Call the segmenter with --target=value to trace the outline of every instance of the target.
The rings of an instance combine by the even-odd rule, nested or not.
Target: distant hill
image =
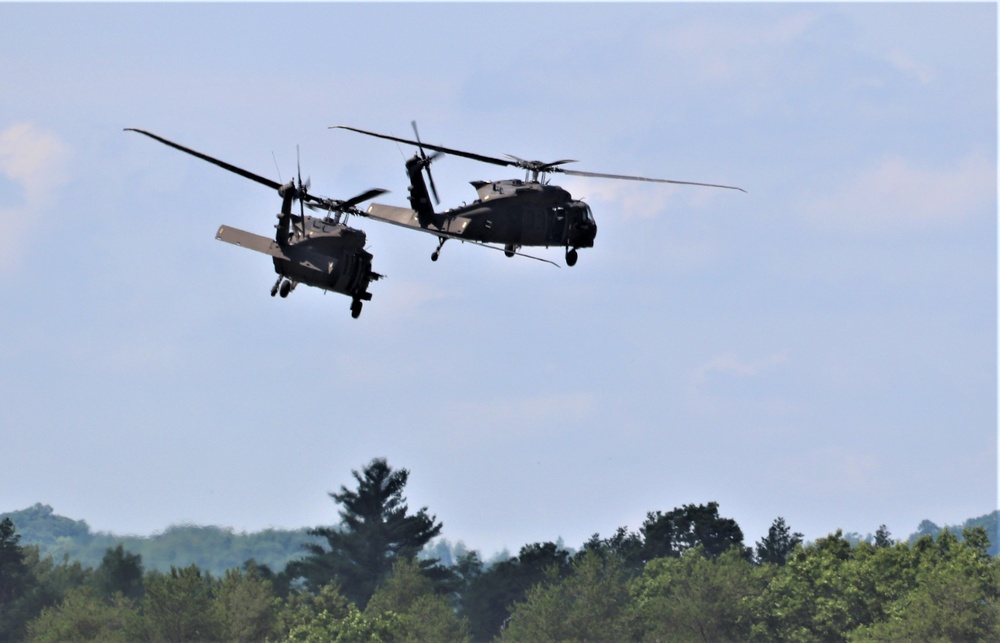
[[[249,558],[279,573],[292,560],[304,556],[303,544],[322,541],[309,535],[306,528],[294,530],[269,529],[252,533],[236,533],[231,528],[190,526],[172,526],[162,533],[146,537],[134,536],[119,536],[104,532],[93,532],[86,522],[57,515],[50,506],[40,503],[23,510],[0,514],[0,518],[9,517],[13,522],[23,545],[37,545],[43,557],[50,556],[58,562],[66,558],[97,568],[107,549],[122,544],[125,550],[141,555],[144,569],[167,572],[171,566],[184,567],[195,563],[199,568],[220,576],[228,569],[241,567]]]
[[[916,533],[912,534],[908,539],[911,544],[921,536],[926,535],[936,537],[938,533],[946,529],[951,532],[961,536],[963,529],[977,526],[985,528],[991,543],[989,553],[994,556],[1000,555],[1000,509],[976,518],[970,518],[960,525],[940,527],[928,519],[921,522]]]
[[[231,528],[191,526],[172,526],[162,533],[146,537],[132,536],[118,536],[103,532],[94,533],[86,522],[56,515],[51,507],[40,503],[23,510],[0,514],[0,519],[11,517],[23,545],[37,545],[43,557],[50,556],[58,562],[66,558],[96,569],[107,549],[122,544],[127,551],[141,555],[144,569],[167,572],[171,566],[183,567],[195,564],[201,569],[220,577],[228,569],[239,568],[249,559],[267,566],[274,572],[281,572],[289,562],[303,556],[305,543],[324,543],[321,539],[309,535],[307,528],[292,530],[271,529],[250,533],[236,533]],[[917,531],[908,538],[910,543],[923,535],[935,536],[945,528],[960,536],[965,527],[983,526],[991,540],[990,554],[995,556],[1000,554],[1000,510],[983,516],[969,519],[960,525],[940,527],[929,520],[921,521]],[[442,539],[423,553],[438,558],[447,566],[453,557],[465,551],[461,542],[454,545]],[[872,540],[872,536],[863,537],[850,533],[854,540]]]

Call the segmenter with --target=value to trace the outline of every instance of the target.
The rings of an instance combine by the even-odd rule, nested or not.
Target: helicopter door
[[[545,209],[537,205],[525,205],[522,211],[522,228],[521,235],[522,243],[530,245],[536,245],[545,241],[546,234],[546,213]]]

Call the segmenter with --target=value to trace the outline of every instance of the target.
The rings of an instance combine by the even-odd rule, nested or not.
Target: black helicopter
[[[410,183],[409,193],[410,209],[372,203],[365,213],[370,218],[434,234],[440,240],[430,259],[437,261],[442,245],[449,239],[459,239],[499,250],[498,243],[508,257],[519,255],[550,262],[517,252],[523,246],[565,246],[566,265],[573,266],[577,261],[579,248],[593,247],[597,226],[589,207],[583,200],[576,200],[563,188],[549,184],[545,175],[556,172],[576,176],[711,187],[746,191],[732,186],[569,170],[559,166],[576,161],[565,159],[551,162],[529,161],[510,155],[503,159],[421,142],[416,124],[412,122],[416,141],[340,125],[330,127],[417,146],[418,152],[405,163]],[[526,171],[525,180],[471,181],[479,197],[473,203],[440,213],[434,211],[422,172],[426,171],[435,202],[440,204],[429,166],[443,152],[495,165],[520,167]],[[425,147],[436,152],[428,156]]]
[[[308,194],[308,183],[303,184],[300,171],[297,186],[294,179],[284,185],[183,146],[141,129],[128,128],[124,131],[134,131],[275,190],[283,198],[274,240],[222,224],[216,235],[216,239],[272,256],[278,278],[271,290],[271,297],[279,293],[283,299],[300,283],[352,297],[351,314],[355,319],[360,315],[363,301],[368,301],[373,296],[367,290],[370,282],[383,277],[372,270],[372,255],[364,249],[366,238],[365,232],[345,225],[349,214],[362,214],[356,205],[386,192],[382,189],[372,189],[347,200],[331,199]],[[306,216],[303,206],[327,213],[321,218]],[[292,203],[297,200],[301,206],[298,214],[292,213]]]

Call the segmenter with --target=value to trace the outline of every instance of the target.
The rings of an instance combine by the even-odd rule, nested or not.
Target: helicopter
[[[560,167],[575,160],[565,159],[550,162],[528,161],[509,154],[499,158],[421,142],[415,121],[411,121],[416,140],[377,133],[342,125],[329,127],[417,146],[417,151],[405,164],[410,183],[409,192],[410,209],[374,203],[370,204],[364,215],[377,220],[429,233],[438,237],[438,245],[430,257],[437,262],[444,242],[453,239],[503,251],[507,257],[519,255],[557,265],[550,261],[518,252],[524,246],[564,246],[566,264],[573,267],[578,261],[578,249],[593,247],[597,226],[588,203],[573,198],[567,190],[549,183],[547,175],[554,173],[586,177],[699,186],[745,191],[733,186],[571,170]],[[525,170],[525,180],[471,181],[478,197],[473,203],[442,212],[435,212],[430,200],[431,193],[436,204],[440,204],[429,165],[441,154],[451,154],[495,165],[518,167]],[[424,148],[435,151],[429,156]],[[422,175],[425,170],[427,174],[427,183]]]
[[[369,283],[384,277],[372,270],[373,255],[365,250],[365,232],[345,225],[350,214],[362,214],[356,206],[388,191],[380,188],[371,189],[347,200],[337,200],[308,194],[308,181],[303,183],[299,168],[297,185],[294,179],[282,184],[188,148],[142,129],[125,128],[125,130],[139,133],[277,191],[282,200],[274,239],[224,225],[219,227],[215,239],[272,256],[278,278],[271,290],[272,298],[278,293],[284,299],[300,283],[351,297],[351,313],[353,318],[359,317],[364,302],[373,298],[368,289]],[[320,218],[305,215],[304,207],[327,213]],[[292,213],[293,201],[299,201],[299,214]]]

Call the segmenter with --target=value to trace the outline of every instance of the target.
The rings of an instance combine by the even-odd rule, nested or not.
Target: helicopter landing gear
[[[270,292],[271,296],[275,297],[278,291],[279,287],[282,282],[284,278],[283,276],[279,276],[272,288]]]
[[[286,298],[290,292],[294,289],[297,284],[289,280],[286,280],[281,283],[279,290],[279,293],[282,298]]]
[[[568,249],[566,253],[566,262],[568,266],[572,267],[577,263],[578,255],[577,248]]]
[[[351,306],[351,312],[352,318],[357,318],[360,316],[362,309],[362,301],[358,299],[353,299]]]
[[[440,237],[437,248],[431,255],[431,260],[436,262],[438,260],[441,249],[443,245],[447,239],[446,237]]]
[[[504,253],[506,257],[511,258],[516,254],[517,247],[512,244],[506,244],[504,247]]]

